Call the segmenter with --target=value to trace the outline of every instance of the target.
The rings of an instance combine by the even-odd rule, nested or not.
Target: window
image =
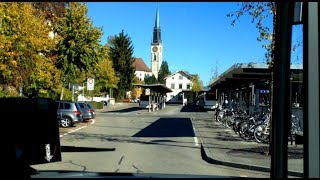
[[[183,80],[183,76],[181,74],[179,77],[179,80]]]
[[[179,85],[179,89],[182,89],[182,84],[180,83]]]
[[[154,61],[156,61],[156,55],[154,53]]]
[[[187,85],[187,89],[190,89],[190,84],[188,83]]]
[[[171,99],[174,98],[174,95],[170,95]]]
[[[173,82],[171,85],[171,89],[175,89],[175,84]]]
[[[171,78],[174,79],[174,76]]]
[[[64,103],[64,109],[70,109],[71,107],[69,103]]]

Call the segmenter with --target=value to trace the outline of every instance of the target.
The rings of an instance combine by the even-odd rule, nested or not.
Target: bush
[[[93,102],[89,101],[90,102],[86,101],[86,103],[90,104],[92,106],[96,109],[103,109],[103,102],[97,102],[91,101]]]

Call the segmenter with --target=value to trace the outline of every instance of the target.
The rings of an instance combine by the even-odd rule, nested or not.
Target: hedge
[[[103,109],[103,102],[99,102],[89,101],[84,101],[87,103],[91,105],[96,109]]]

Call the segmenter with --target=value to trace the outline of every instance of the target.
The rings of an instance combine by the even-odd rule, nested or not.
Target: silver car
[[[59,125],[63,127],[70,127],[77,123],[82,122],[83,120],[83,115],[82,115],[80,106],[77,102],[63,101],[56,101],[57,107],[57,114],[59,121]]]
[[[85,120],[94,119],[95,117],[95,111],[93,107],[89,104],[82,102],[78,102],[80,106],[84,121]]]

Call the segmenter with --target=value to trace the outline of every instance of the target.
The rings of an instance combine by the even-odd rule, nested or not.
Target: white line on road
[[[69,131],[71,132],[64,133],[64,134],[59,136],[61,139],[62,137],[77,131],[86,127],[88,126],[83,126],[81,127],[80,127],[76,129]],[[96,121],[92,119],[91,125],[92,124],[96,123],[94,122]]]
[[[195,146],[199,146],[198,139],[199,138],[195,137],[194,136]]]
[[[194,132],[194,136],[195,134],[194,138],[195,146],[199,146],[198,138],[197,137],[196,132],[194,127],[192,127]]]

